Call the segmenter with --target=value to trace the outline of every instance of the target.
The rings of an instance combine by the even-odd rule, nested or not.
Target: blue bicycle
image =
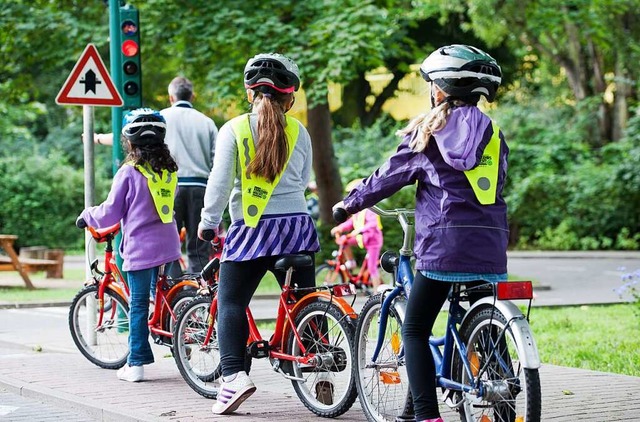
[[[450,408],[442,414],[448,421],[457,416],[462,422],[539,422],[541,417],[541,394],[539,374],[540,360],[528,320],[532,296],[531,282],[501,282],[470,287],[460,283],[454,283],[448,299],[448,318],[444,335],[440,337],[431,336],[429,341],[436,367],[438,385],[441,389],[443,402]],[[404,232],[403,244],[398,254],[387,252],[381,257],[381,264],[386,271],[394,274],[395,288],[370,297],[361,310],[356,329],[354,345],[355,372],[359,399],[368,421],[414,421],[412,402],[405,363],[401,329],[407,303],[414,277],[411,262],[414,231],[412,221],[415,211],[406,209],[384,210],[374,206],[372,210],[382,217],[396,217]],[[527,316],[510,300],[528,299]],[[339,222],[346,214],[342,209],[333,214]]]

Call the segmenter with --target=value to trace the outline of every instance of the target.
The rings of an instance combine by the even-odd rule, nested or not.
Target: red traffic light
[[[122,47],[122,52],[124,56],[128,57],[132,57],[138,54],[139,50],[139,46],[138,45],[135,41],[131,40],[127,40],[123,42]]]

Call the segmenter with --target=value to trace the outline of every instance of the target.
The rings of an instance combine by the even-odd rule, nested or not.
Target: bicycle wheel
[[[169,332],[173,332],[175,324],[181,311],[197,294],[197,290],[193,289],[183,289],[176,294],[172,299],[169,305],[175,316],[175,320],[167,308],[163,314],[162,329]],[[170,347],[172,344],[172,338],[162,336],[161,341],[164,344]],[[152,337],[156,340],[157,336],[151,332]]]
[[[291,362],[285,362],[287,371],[299,380],[292,380],[293,388],[304,405],[317,416],[333,418],[342,415],[351,408],[357,396],[353,371],[353,362],[352,345],[354,329],[349,316],[345,315],[335,303],[315,301],[305,306],[295,317],[295,327],[309,355],[313,354],[323,362],[315,366],[307,366]],[[286,353],[296,356],[304,356],[293,332],[290,332],[286,343],[288,349]]]
[[[172,351],[175,361],[180,373],[189,386],[199,394],[207,398],[216,398],[219,386],[217,379],[221,376],[220,357],[217,334],[217,322],[214,314],[210,316],[211,296],[197,296],[183,307],[174,326]],[[205,340],[210,324],[213,324],[212,334],[209,341],[205,344]]]
[[[495,308],[482,308],[474,315],[469,317],[466,323],[460,329],[460,335],[467,348],[467,354],[474,378],[479,377],[485,390],[482,397],[472,394],[457,393],[457,400],[464,400],[460,409],[461,421],[474,420],[489,420],[499,422],[539,422],[541,417],[541,391],[538,369],[528,369],[521,366],[516,340],[503,314]],[[460,354],[454,352],[453,364],[454,378],[465,384],[471,383],[462,366]]]
[[[325,284],[329,285],[339,283],[346,283],[347,281],[344,275],[340,270],[336,272],[334,266],[327,263],[323,263],[317,267],[315,272],[316,278],[316,285],[323,285]]]
[[[372,359],[378,340],[378,334],[380,329],[381,295],[377,294],[369,298],[361,310],[355,334],[355,374],[359,400],[368,421],[395,421],[397,416],[403,415],[409,391],[409,383],[404,358],[402,335],[401,331],[404,314],[400,308],[406,304],[403,298],[397,300],[390,305],[385,333],[377,359],[372,363]]]
[[[105,289],[103,303],[117,304],[103,311],[102,324],[97,326],[100,316],[100,310],[98,298],[98,285],[91,285],[84,288],[75,296],[70,307],[69,316],[69,326],[71,335],[77,347],[86,358],[97,366],[107,369],[118,369],[126,363],[129,352],[128,337],[129,322],[128,317],[129,310],[128,303],[120,296],[110,289]]]

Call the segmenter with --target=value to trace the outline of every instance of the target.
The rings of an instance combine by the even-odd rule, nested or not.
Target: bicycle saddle
[[[291,267],[295,268],[299,268],[308,267],[313,265],[313,258],[309,255],[296,254],[292,255],[285,256],[277,260],[275,264],[275,269],[282,270],[286,270]]]
[[[98,229],[91,227],[86,227],[91,234],[94,240],[99,243],[104,242],[108,240],[113,239],[120,229],[120,222],[114,225],[106,228]]]

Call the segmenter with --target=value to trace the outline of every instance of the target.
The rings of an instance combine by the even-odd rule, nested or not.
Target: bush
[[[52,153],[46,157],[35,155],[28,157],[0,157],[0,201],[3,205],[0,209],[0,232],[18,235],[18,246],[42,245],[52,248],[79,249],[83,247],[84,232],[75,228],[75,219],[84,207],[84,178],[82,170],[74,169],[58,154]],[[96,198],[103,198],[108,188],[108,181],[96,179]]]

